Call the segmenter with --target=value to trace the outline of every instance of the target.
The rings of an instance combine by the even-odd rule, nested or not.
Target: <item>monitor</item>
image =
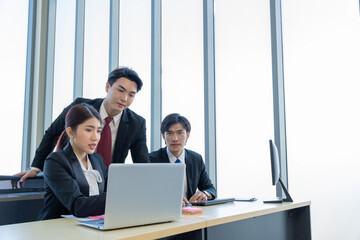
[[[271,139],[270,141],[269,139],[270,153],[271,167],[272,185],[274,185],[274,186],[278,183],[280,184],[281,188],[285,194],[286,198],[282,198],[282,197],[274,199],[269,200],[265,200],[262,202],[267,203],[274,203],[289,202],[293,202],[293,201],[290,195],[281,179],[280,174],[281,176],[280,165],[279,156],[278,151],[276,146]]]

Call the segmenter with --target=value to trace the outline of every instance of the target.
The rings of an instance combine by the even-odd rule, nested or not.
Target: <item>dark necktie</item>
[[[182,162],[178,159],[176,159],[175,163],[179,163]]]
[[[97,153],[102,154],[100,155],[104,158],[105,164],[108,167],[110,165],[111,161],[111,153],[112,143],[111,130],[109,124],[113,119],[112,117],[108,117],[104,119],[106,122],[101,133],[101,138],[97,148]]]

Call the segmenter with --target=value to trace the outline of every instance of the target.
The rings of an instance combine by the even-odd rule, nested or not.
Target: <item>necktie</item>
[[[179,163],[182,162],[178,159],[176,159],[175,163]]]
[[[101,138],[97,148],[97,153],[101,154],[104,159],[105,163],[105,165],[108,167],[110,165],[111,161],[111,153],[112,141],[111,132],[109,124],[113,119],[112,117],[108,117],[104,119],[106,122],[101,133]]]

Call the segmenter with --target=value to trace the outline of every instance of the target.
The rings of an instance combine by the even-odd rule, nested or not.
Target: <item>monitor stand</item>
[[[293,202],[293,201],[290,195],[282,181],[280,177],[278,181],[280,183],[281,187],[284,192],[286,196],[286,198],[279,198],[279,197],[274,199],[268,200],[264,200],[263,203],[276,203],[289,202]]]

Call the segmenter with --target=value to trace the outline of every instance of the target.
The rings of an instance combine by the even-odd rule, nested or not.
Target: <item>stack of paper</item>
[[[202,208],[192,207],[186,207],[182,208],[182,214],[191,215],[198,214],[202,214],[203,212],[202,213]]]

